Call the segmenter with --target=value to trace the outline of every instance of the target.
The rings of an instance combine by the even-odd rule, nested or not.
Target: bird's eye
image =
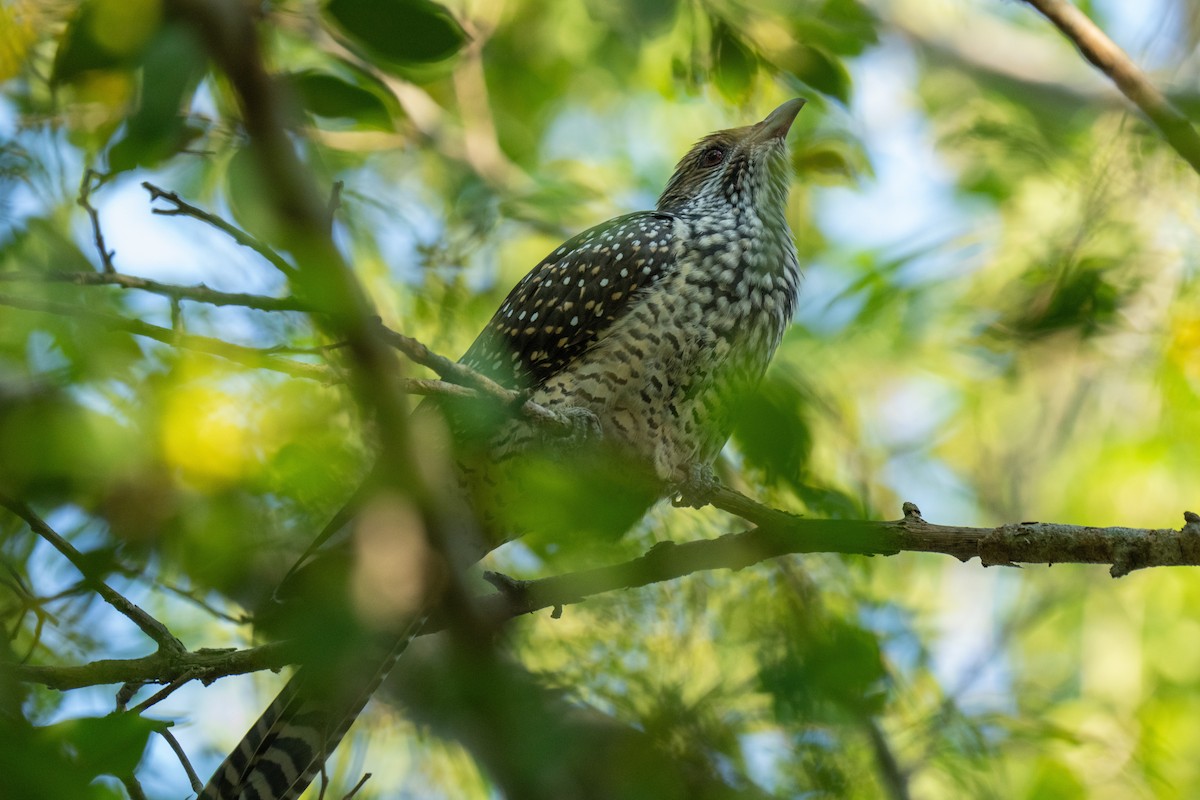
[[[713,167],[719,164],[724,160],[726,153],[725,149],[720,147],[710,147],[703,153],[702,162],[705,167]]]

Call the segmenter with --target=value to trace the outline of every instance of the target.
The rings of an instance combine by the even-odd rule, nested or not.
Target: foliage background
[[[1031,518],[1100,526],[1173,527],[1200,485],[1200,315],[1197,311],[1197,177],[1050,26],[1022,3],[815,0],[599,2],[446,2],[447,14],[416,0],[286,0],[263,5],[261,31],[272,69],[291,75],[297,146],[323,185],[346,182],[334,231],[386,322],[452,357],[461,354],[514,281],[569,234],[619,213],[651,206],[679,154],[710,129],[756,120],[791,95],[810,98],[792,136],[796,178],[788,215],[807,270],[801,311],[727,455],[726,477],[770,504],[818,517],[897,518],[900,500],[916,501],[930,521],[988,525]],[[885,765],[894,756],[914,797],[1189,797],[1200,787],[1200,598],[1189,570],[1149,570],[1115,581],[1093,566],[999,570],[907,553],[893,558],[804,557],[691,577],[516,622],[505,648],[568,695],[645,730],[739,786],[755,784],[773,796],[875,797],[897,788]],[[23,497],[190,646],[245,646],[253,634],[192,601],[237,616],[350,492],[367,461],[359,418],[343,390],[239,366],[86,323],[0,307],[0,476],[5,493]],[[229,88],[156,0],[13,1],[0,10],[0,296],[47,299],[258,347],[311,347],[323,341],[304,315],[205,305],[118,289],[12,279],[13,274],[98,270],[88,215],[75,203],[86,167],[112,175],[92,196],[119,271],[235,292],[286,293],[285,281],[252,253],[193,220],[155,216],[140,183],[148,179],[270,241],[273,232]],[[86,720],[111,711],[113,686],[65,693],[5,686],[5,712],[47,728],[0,759],[70,786],[134,767],[149,797],[185,797],[188,781],[165,743],[134,723]],[[0,516],[11,658],[58,664],[143,654],[149,644],[77,582],[79,575],[7,511]],[[374,773],[358,797],[489,797],[499,790],[459,746],[378,702],[333,761],[334,790]],[[1196,110],[1198,12],[1184,0],[1080,3],[1188,113]],[[269,673],[182,688],[148,714],[168,720],[205,777],[282,683]],[[612,562],[665,538],[687,541],[738,527],[726,514],[660,508],[603,559]],[[575,566],[569,557],[517,543],[493,555],[488,564],[524,578]],[[104,776],[86,791],[121,797],[121,784]]]

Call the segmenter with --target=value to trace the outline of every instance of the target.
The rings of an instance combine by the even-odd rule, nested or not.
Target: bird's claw
[[[706,464],[694,464],[689,468],[688,476],[671,487],[672,506],[679,507],[702,508],[710,503],[720,484],[711,466]]]
[[[565,424],[567,430],[561,433],[556,445],[570,449],[578,447],[601,438],[603,433],[601,424],[597,415],[587,408],[576,406],[567,406],[554,410]]]

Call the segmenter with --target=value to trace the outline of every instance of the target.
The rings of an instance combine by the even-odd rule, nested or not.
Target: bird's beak
[[[765,141],[776,138],[782,139],[786,136],[797,115],[807,102],[802,98],[796,98],[786,102],[773,111],[763,120],[755,125],[754,140]]]

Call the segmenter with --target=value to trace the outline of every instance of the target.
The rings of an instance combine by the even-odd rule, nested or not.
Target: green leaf
[[[445,8],[428,0],[330,0],[324,9],[326,14],[348,35],[370,53],[385,61],[400,65],[417,64],[445,60],[459,50],[467,39],[466,33]]]
[[[393,129],[391,112],[384,100],[374,92],[331,73],[314,70],[306,70],[289,75],[288,79],[295,88],[306,110],[316,116],[331,119],[349,119],[364,127],[389,130]]]
[[[875,634],[848,621],[829,616],[819,620],[803,622],[785,644],[783,657],[765,658],[759,676],[761,688],[774,697],[777,712],[781,718],[806,723],[872,716],[881,712],[886,698],[887,676],[878,640]]]
[[[750,88],[758,66],[756,56],[724,21],[719,20],[714,23],[711,43],[715,82],[722,93],[728,98],[735,101],[743,97]]]
[[[1018,337],[1036,339],[1064,330],[1073,330],[1083,337],[1094,335],[1107,329],[1113,322],[1124,301],[1124,292],[1106,276],[1115,267],[1112,259],[1100,257],[1086,257],[1067,267],[1057,276],[1047,277],[1032,288],[1016,311],[1014,318],[1001,324],[999,329],[1010,331]]]
[[[792,27],[794,40],[814,45],[839,56],[852,56],[861,54],[867,45],[878,43],[877,21],[873,13],[862,3],[857,0],[826,0],[818,12],[795,15]]]
[[[87,774],[125,776],[133,773],[141,759],[149,737],[158,723],[134,714],[125,713],[99,717],[88,717],[71,720],[44,729],[44,734],[51,739],[61,741],[73,755],[74,762]]]
[[[763,469],[769,481],[783,480],[793,484],[799,484],[806,474],[813,444],[813,439],[807,413],[810,400],[799,381],[782,370],[777,370],[769,373],[754,393],[745,400],[736,422],[734,436],[747,464]]]

